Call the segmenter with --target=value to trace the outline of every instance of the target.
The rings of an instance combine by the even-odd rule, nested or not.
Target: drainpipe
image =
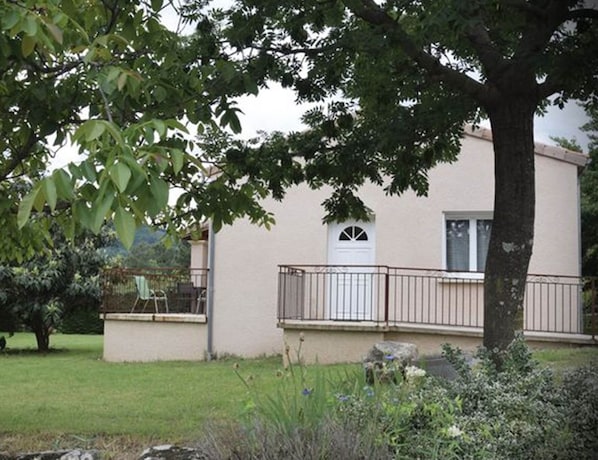
[[[214,272],[215,261],[214,257],[215,251],[215,235],[211,220],[208,225],[208,266],[207,289],[207,337],[207,360],[210,361],[213,359],[213,323],[214,319],[213,310],[214,279],[215,271]]]
[[[581,176],[587,168],[591,160],[589,157],[584,166],[578,168],[577,183],[577,218],[578,250],[578,264],[579,276],[581,281],[579,290],[578,315],[578,328],[583,334],[584,328],[584,303],[583,294],[584,286],[583,269],[582,271],[583,263],[582,232],[581,217]]]

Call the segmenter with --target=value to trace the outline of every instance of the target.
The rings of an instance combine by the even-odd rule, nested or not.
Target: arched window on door
[[[365,230],[360,227],[356,226],[349,226],[342,230],[339,236],[339,241],[368,241],[368,236]]]

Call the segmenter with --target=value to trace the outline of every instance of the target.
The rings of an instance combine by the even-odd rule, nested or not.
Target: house
[[[459,160],[452,164],[441,164],[429,172],[429,196],[419,197],[410,191],[399,197],[388,197],[378,186],[368,185],[361,188],[360,197],[373,212],[371,221],[324,224],[322,203],[330,190],[310,190],[305,185],[290,189],[282,202],[266,201],[266,208],[274,213],[277,223],[270,231],[243,220],[193,243],[191,267],[202,272],[201,284],[207,293],[206,314],[115,313],[105,309],[105,360],[204,359],[209,356],[229,354],[251,357],[282,352],[285,344],[296,345],[303,333],[305,359],[326,362],[358,360],[376,340],[395,340],[415,342],[423,354],[438,352],[440,344],[449,341],[469,349],[481,343],[483,306],[483,269],[493,216],[494,180],[492,143],[490,130],[466,128]],[[556,147],[536,144],[536,213],[534,249],[530,265],[528,280],[524,316],[526,337],[539,343],[593,343],[594,337],[584,334],[584,314],[587,310],[580,270],[579,176],[588,159],[585,155]]]

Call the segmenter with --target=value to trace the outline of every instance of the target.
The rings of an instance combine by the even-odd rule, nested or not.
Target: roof
[[[570,163],[583,168],[589,161],[588,155],[561,147],[548,145],[543,143],[535,142],[535,153],[538,155],[543,156]],[[474,127],[471,125],[467,125],[464,130],[465,135],[489,141],[492,142],[492,133],[490,129],[481,127]]]

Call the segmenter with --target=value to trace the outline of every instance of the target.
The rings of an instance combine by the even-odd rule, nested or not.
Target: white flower
[[[413,380],[420,377],[424,377],[426,375],[426,371],[423,369],[419,368],[415,366],[407,366],[405,369],[405,375],[408,381],[409,380]]]
[[[456,425],[453,425],[447,429],[447,435],[450,437],[455,438],[461,436],[463,433],[463,431],[459,429]]]

